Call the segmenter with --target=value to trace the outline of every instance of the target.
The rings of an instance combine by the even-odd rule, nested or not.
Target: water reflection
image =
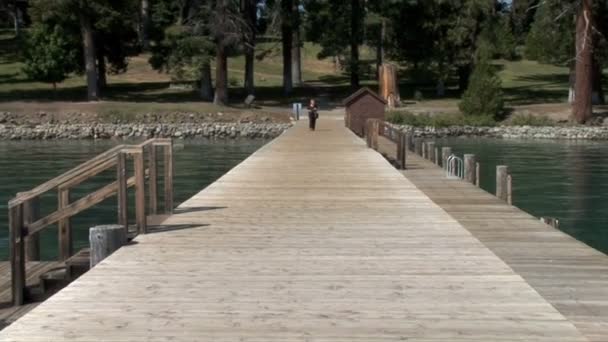
[[[537,217],[557,217],[560,221],[560,229],[601,251],[608,252],[608,187],[608,142],[513,140],[477,139],[452,138],[438,141],[442,146],[452,146],[455,152],[460,155],[464,153],[476,153],[481,164],[481,186],[493,194],[495,190],[495,166],[501,164],[508,165],[513,176],[514,204]]]
[[[122,142],[122,141],[53,141],[49,142],[0,142],[0,217],[0,261],[8,258],[7,231],[7,201],[19,191],[28,190],[66,171],[84,161]],[[220,177],[263,145],[266,141],[239,141],[213,142],[203,140],[180,142],[176,144],[174,189],[175,203],[181,203]],[[117,222],[116,199],[111,197],[99,205],[76,216],[73,220],[73,233],[75,250],[88,245],[88,226]],[[73,194],[74,200],[108,183],[115,178],[115,171],[110,170],[97,176],[90,181],[74,189]],[[41,253],[44,259],[56,258],[57,250],[57,231],[55,226],[44,230],[40,236],[42,248]],[[56,206],[56,193],[50,192],[41,198],[42,215],[49,214]],[[162,177],[161,177],[159,187],[162,189]],[[162,204],[162,190],[160,202]],[[131,207],[130,213],[134,212]]]

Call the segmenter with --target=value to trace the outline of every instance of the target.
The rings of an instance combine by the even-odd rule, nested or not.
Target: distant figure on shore
[[[311,99],[308,106],[309,114],[309,127],[312,132],[316,129],[316,122],[319,116],[318,112],[318,108],[314,99]]]

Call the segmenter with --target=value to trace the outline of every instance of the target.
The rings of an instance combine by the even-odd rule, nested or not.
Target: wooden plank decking
[[[164,221],[165,231],[137,237],[134,244],[126,246],[0,333],[0,341],[404,341],[585,341],[576,328],[508,266],[376,153],[343,127],[343,121],[322,119],[317,132],[311,133],[302,122],[243,162],[216,182],[181,205],[175,214]]]
[[[429,161],[411,152],[408,156],[408,169],[402,173],[414,184],[455,219],[527,281],[534,289],[567,318],[591,341],[604,342],[608,341],[608,256],[541,222],[536,218],[516,207],[508,205],[493,195],[467,182],[447,179],[443,170]],[[395,154],[395,145],[381,137],[379,141],[379,150],[390,158]]]

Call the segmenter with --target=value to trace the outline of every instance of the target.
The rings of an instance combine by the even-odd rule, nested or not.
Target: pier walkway
[[[183,204],[163,223],[164,231],[140,236],[1,332],[0,341],[320,341],[529,341],[587,341],[572,324],[503,261],[377,153],[365,147],[364,141],[345,129],[341,120],[321,119],[314,134],[301,122]]]

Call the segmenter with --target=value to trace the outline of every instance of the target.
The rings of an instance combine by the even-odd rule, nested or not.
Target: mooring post
[[[148,188],[149,211],[150,215],[156,215],[158,207],[157,180],[157,146],[153,143],[148,146],[148,168],[149,172],[148,177],[149,177],[148,184],[149,190]]]
[[[474,184],[478,187],[480,187],[480,163],[478,162],[476,162],[475,169],[475,177],[476,183]]]
[[[464,157],[464,167],[465,181],[466,181],[472,184],[476,184],[476,156],[473,154],[465,154]]]
[[[373,130],[372,148],[377,151],[378,149],[378,140],[380,127],[380,123],[379,120],[374,120],[373,122],[373,126],[372,130]]]
[[[509,174],[508,166],[502,165],[498,165],[496,168],[496,196],[503,201],[508,202],[508,172]]]
[[[417,155],[422,156],[422,142],[421,138],[416,138],[414,141],[414,151]]]
[[[90,253],[90,267],[92,268],[122,246],[126,244],[127,240],[127,233],[122,225],[103,225],[90,228],[89,231]]]
[[[436,161],[435,160],[435,142],[432,141],[427,143],[427,159],[432,162]]]
[[[414,132],[412,131],[408,131],[407,136],[407,149],[412,152],[415,152],[414,141]]]
[[[437,165],[439,165],[439,160],[440,156],[439,149],[438,147],[435,147],[434,156],[435,160],[433,162]]]
[[[441,157],[441,165],[445,168],[447,168],[446,162],[447,164],[447,160],[452,154],[452,148],[450,147],[442,147],[441,152],[442,150]]]
[[[427,146],[428,142],[424,141],[422,143],[422,155],[421,155],[423,159],[427,159],[428,152],[428,148]]]

